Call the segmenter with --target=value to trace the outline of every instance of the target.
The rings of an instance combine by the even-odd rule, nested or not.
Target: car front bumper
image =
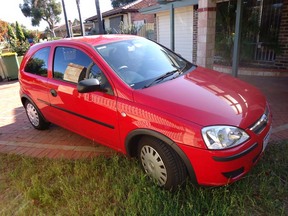
[[[246,142],[236,147],[224,150],[212,150],[197,148],[181,144],[177,144],[187,156],[193,168],[196,178],[197,183],[200,185],[215,186],[219,186],[228,184],[234,182],[238,180],[250,171],[253,166],[257,163],[260,157],[264,151],[267,145],[271,132],[271,122],[269,122],[261,133],[255,134],[250,131],[250,139]]]

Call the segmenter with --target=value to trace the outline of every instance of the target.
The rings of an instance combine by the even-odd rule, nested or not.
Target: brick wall
[[[288,0],[283,0],[284,5],[283,6],[281,17],[280,29],[279,34],[279,42],[281,45],[283,53],[281,55],[277,55],[275,61],[275,66],[280,69],[288,69]]]
[[[145,14],[137,13],[133,13],[131,14],[131,18],[134,22],[135,21],[145,20],[145,23],[154,23],[155,19],[154,18],[154,14]],[[134,5],[135,6],[129,7],[132,9],[139,9],[149,7],[154,5],[157,4],[156,0],[144,0],[139,3]]]
[[[213,68],[214,56],[215,38],[216,16],[216,1],[214,0],[199,0],[198,9],[197,11],[198,15],[198,25],[197,48],[197,63],[200,67],[201,66],[209,68]]]
[[[145,23],[154,23],[155,19],[154,18],[154,14],[144,14],[136,13],[132,13],[131,16],[131,20],[136,21],[146,20],[145,21]]]

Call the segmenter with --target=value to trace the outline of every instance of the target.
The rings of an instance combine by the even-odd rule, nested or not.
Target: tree
[[[99,28],[99,33],[102,34],[104,33],[103,25],[102,14],[100,8],[99,0],[95,0],[95,4],[97,13],[97,20]]]
[[[15,26],[12,22],[12,24],[7,26],[8,28],[8,39],[11,51],[14,52],[15,52],[19,55],[17,56],[23,56],[26,52],[29,49],[30,45],[26,39],[26,38],[23,33],[21,26],[20,26],[17,21]],[[15,34],[16,31],[16,36]]]
[[[56,23],[60,22],[60,18],[59,16],[62,12],[61,3],[54,0],[23,0],[23,4],[20,4],[19,6],[21,10],[25,17],[31,17],[31,22],[33,26],[39,26],[41,20],[43,20],[47,22],[49,29],[53,36],[54,37],[55,37],[54,28]]]
[[[29,30],[25,27],[27,26],[21,25],[20,26],[26,39],[30,37],[30,31],[31,31],[33,30]]]
[[[25,37],[21,27],[16,20],[16,36],[17,38],[20,42],[24,42],[26,38]]]
[[[115,8],[120,7],[132,2],[137,1],[135,0],[111,0],[111,4],[113,8]]]
[[[80,0],[76,0],[76,3],[79,17],[80,23],[81,35],[84,36],[85,36],[85,28],[82,21],[82,17],[80,7]],[[74,21],[75,23],[76,18]]]
[[[8,29],[8,23],[4,21],[0,20],[0,41],[3,41],[7,33]]]
[[[16,40],[16,36],[13,29],[10,25],[7,26],[8,30],[8,35],[10,40]]]

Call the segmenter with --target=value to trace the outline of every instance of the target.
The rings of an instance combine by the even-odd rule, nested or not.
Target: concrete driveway
[[[0,152],[5,153],[13,153],[35,157],[62,158],[67,158],[72,159],[92,157],[99,155],[111,155],[115,152],[90,140],[52,124],[49,130],[39,131],[34,129],[30,124],[27,118],[19,97],[19,84],[17,80],[12,82],[0,82]],[[274,142],[284,140],[284,139],[288,140],[288,77],[264,77],[242,76],[241,79],[250,83],[261,89],[268,99],[271,104],[273,115],[273,129],[271,138]]]

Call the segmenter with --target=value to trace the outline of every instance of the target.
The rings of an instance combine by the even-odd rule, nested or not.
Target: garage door
[[[170,45],[170,23],[169,12],[162,12],[158,14],[157,15],[157,39],[159,43],[169,48],[171,48]]]
[[[175,11],[175,52],[179,53],[185,58],[190,61],[192,61],[193,47],[193,8],[191,5],[190,7],[176,8]],[[158,42],[171,49],[170,44],[170,15],[169,10],[165,12],[161,12],[157,14],[157,34]]]
[[[190,61],[192,61],[193,49],[193,7],[191,6],[192,7],[178,8],[175,11],[175,51],[180,54],[185,58]]]

